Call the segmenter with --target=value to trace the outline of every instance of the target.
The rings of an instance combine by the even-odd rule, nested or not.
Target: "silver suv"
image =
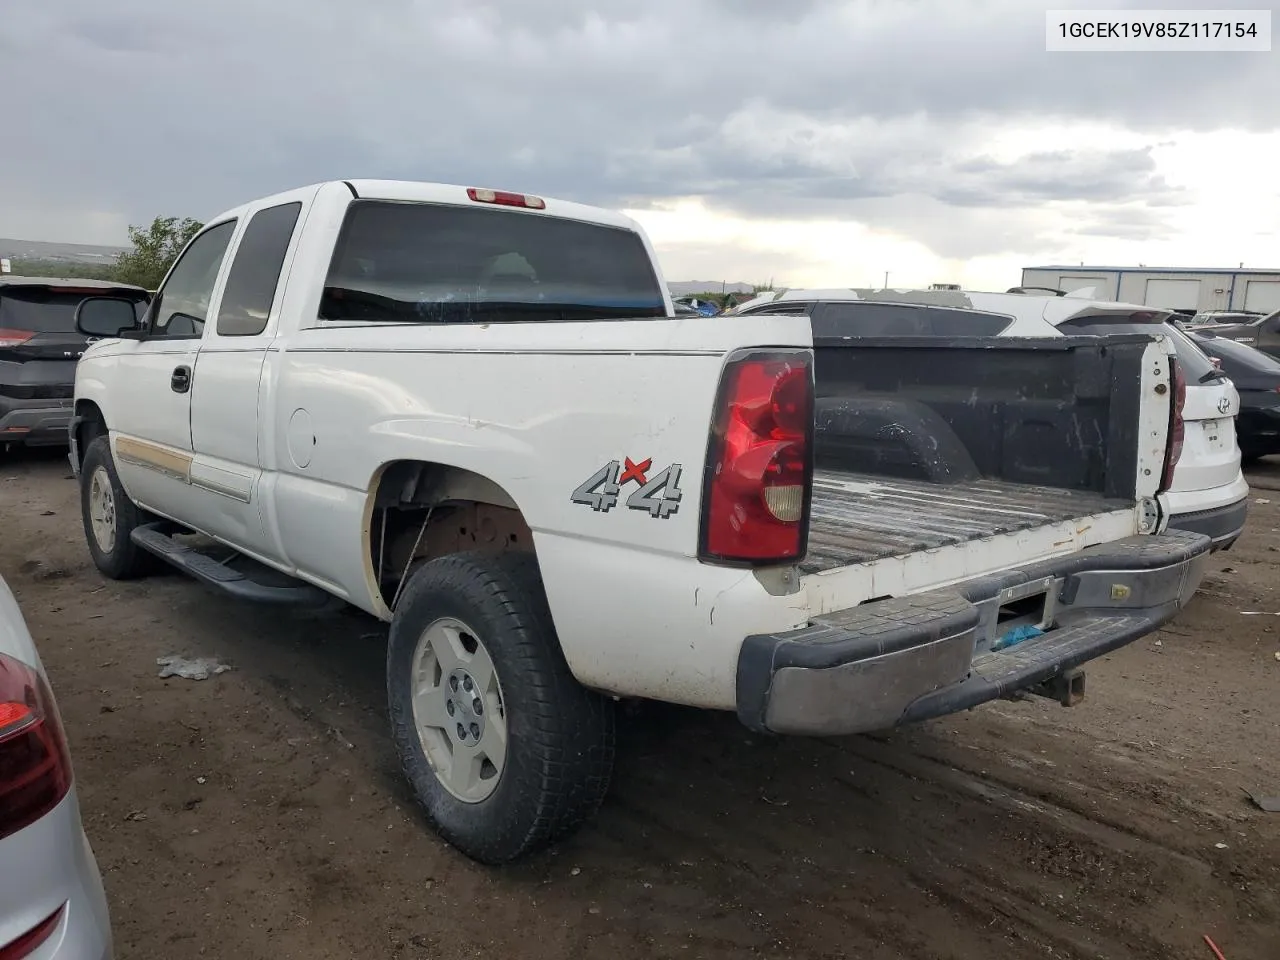
[[[30,634],[9,588],[0,578],[0,866],[0,945],[0,957],[48,960],[110,960],[112,944],[107,905],[99,871],[82,826],[68,748],[56,705]]]

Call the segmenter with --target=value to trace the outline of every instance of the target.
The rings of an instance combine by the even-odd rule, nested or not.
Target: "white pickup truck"
[[[805,316],[676,317],[646,236],[628,217],[575,204],[486,189],[353,180],[316,185],[250,203],[214,218],[180,255],[139,326],[132,302],[96,296],[79,305],[78,329],[99,338],[78,362],[71,441],[88,547],[101,572],[117,579],[142,575],[157,557],[236,597],[283,602],[347,601],[390,624],[386,682],[393,733],[405,772],[435,829],[474,859],[505,863],[574,830],[603,800],[613,764],[614,700],[632,696],[733,711],[754,731],[824,735],[882,729],[1033,691],[1073,703],[1084,690],[1079,667],[1167,622],[1197,589],[1210,543],[1202,534],[1166,532],[1160,498],[1178,454],[1182,384],[1169,344],[1159,336],[817,341]]]

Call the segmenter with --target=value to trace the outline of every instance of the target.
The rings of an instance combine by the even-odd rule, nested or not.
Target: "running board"
[[[139,547],[157,556],[203,583],[240,599],[269,604],[315,607],[332,603],[334,598],[323,590],[265,567],[249,558],[240,555],[236,558],[253,567],[258,567],[275,579],[289,582],[276,584],[266,583],[255,580],[247,573],[182,544],[165,532],[167,523],[154,523],[136,527],[131,534],[131,539]]]

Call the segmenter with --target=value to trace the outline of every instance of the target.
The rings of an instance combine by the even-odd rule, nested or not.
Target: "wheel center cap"
[[[447,681],[448,690],[446,704],[446,710],[452,722],[449,729],[450,736],[460,744],[475,745],[483,736],[486,722],[485,709],[481,691],[469,673],[463,667],[450,672]]]

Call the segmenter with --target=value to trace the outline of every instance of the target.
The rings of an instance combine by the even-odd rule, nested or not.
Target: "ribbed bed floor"
[[[1125,509],[1131,504],[1093,493],[985,480],[948,486],[914,481],[876,478],[862,475],[818,470],[815,479],[807,555],[800,568],[807,573],[1044,526],[1066,520]]]

